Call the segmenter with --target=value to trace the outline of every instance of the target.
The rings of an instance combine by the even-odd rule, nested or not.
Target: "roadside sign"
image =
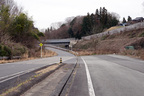
[[[41,46],[41,59],[42,57],[42,48],[43,44],[42,43],[38,44]]]
[[[42,43],[39,44],[42,48],[43,44]]]

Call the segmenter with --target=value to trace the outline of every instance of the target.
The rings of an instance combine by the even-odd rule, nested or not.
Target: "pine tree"
[[[70,38],[75,36],[74,35],[72,28],[68,28],[70,29],[68,31],[69,35]]]
[[[128,20],[126,21],[131,21],[133,19],[129,16],[128,15]]]
[[[127,22],[125,18],[123,16],[123,22],[121,23],[126,23]]]
[[[97,16],[99,16],[99,10],[97,8],[95,14]]]

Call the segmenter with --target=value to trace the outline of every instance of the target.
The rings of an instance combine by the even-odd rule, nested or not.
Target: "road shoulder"
[[[82,60],[81,59],[80,57],[78,60],[78,63],[74,71],[69,80],[62,93],[60,96],[89,96],[88,87],[86,75],[85,67]]]
[[[20,96],[58,96],[58,95],[65,83],[68,78],[68,77],[72,71],[74,67],[75,64],[66,64],[60,68],[46,78],[41,82],[35,85],[29,90],[22,95]]]

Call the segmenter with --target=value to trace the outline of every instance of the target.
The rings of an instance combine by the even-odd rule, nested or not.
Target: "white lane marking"
[[[43,67],[42,65],[41,67],[37,67],[35,68],[29,69],[25,71],[18,72],[7,76],[1,77],[0,78],[0,83],[1,83],[14,78],[22,75],[30,72],[39,68]],[[64,62],[71,59],[76,58],[74,57],[70,57],[67,59],[63,60],[63,62]],[[53,62],[55,63],[51,63],[47,64],[50,65],[58,62]],[[2,80],[3,79],[5,80]]]
[[[10,75],[2,77],[0,77],[0,80],[6,78],[10,77],[23,73],[25,71],[23,71]]]
[[[81,57],[85,65],[87,77],[88,83],[89,95],[90,96],[95,96],[95,94],[92,82],[91,78],[88,67],[84,59]]]
[[[37,69],[38,68],[34,68],[24,71],[18,72],[14,74],[8,75],[9,76],[0,77],[0,83],[2,83],[9,80],[22,75],[30,72]],[[3,79],[5,80],[2,80]]]

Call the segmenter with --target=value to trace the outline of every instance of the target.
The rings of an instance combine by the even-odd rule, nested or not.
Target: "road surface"
[[[68,87],[67,90],[68,96],[144,96],[144,61],[127,57],[126,56],[114,55],[98,55],[94,56],[83,56],[79,58],[79,65],[77,68],[76,74],[74,74],[73,79],[68,83],[72,82],[71,86],[68,90]]]
[[[61,57],[64,63],[72,62],[76,62],[76,57],[73,55],[67,52],[62,51],[57,49],[49,48],[48,47],[46,48],[56,52],[59,55],[57,56],[46,58],[32,60],[17,62],[4,64],[0,64],[0,84],[15,77],[16,77],[31,71],[34,70],[35,70],[44,66],[56,63],[59,63],[60,61],[60,59]]]
[[[144,96],[144,61],[141,60],[128,57],[119,55],[95,55],[91,56],[82,56],[78,58],[78,62],[74,72],[71,76],[68,81],[64,87],[60,96]],[[1,64],[0,67],[0,83],[5,82],[3,81],[7,79],[3,79],[4,77],[8,76],[16,76],[21,73],[30,71],[31,70],[54,63],[58,63],[61,56],[63,58],[63,62],[69,64],[75,64],[77,60],[75,56],[69,53],[59,50],[51,48],[50,49],[58,53],[58,56],[53,57],[34,60],[20,62],[5,64]],[[56,81],[58,79],[54,77],[53,77]],[[68,68],[64,68],[65,71]],[[62,81],[65,78],[61,78]],[[48,88],[50,86],[44,86]],[[51,82],[54,81],[53,79]],[[59,82],[56,83],[59,84]],[[60,74],[63,75],[65,74]],[[37,95],[40,96],[42,95]]]

